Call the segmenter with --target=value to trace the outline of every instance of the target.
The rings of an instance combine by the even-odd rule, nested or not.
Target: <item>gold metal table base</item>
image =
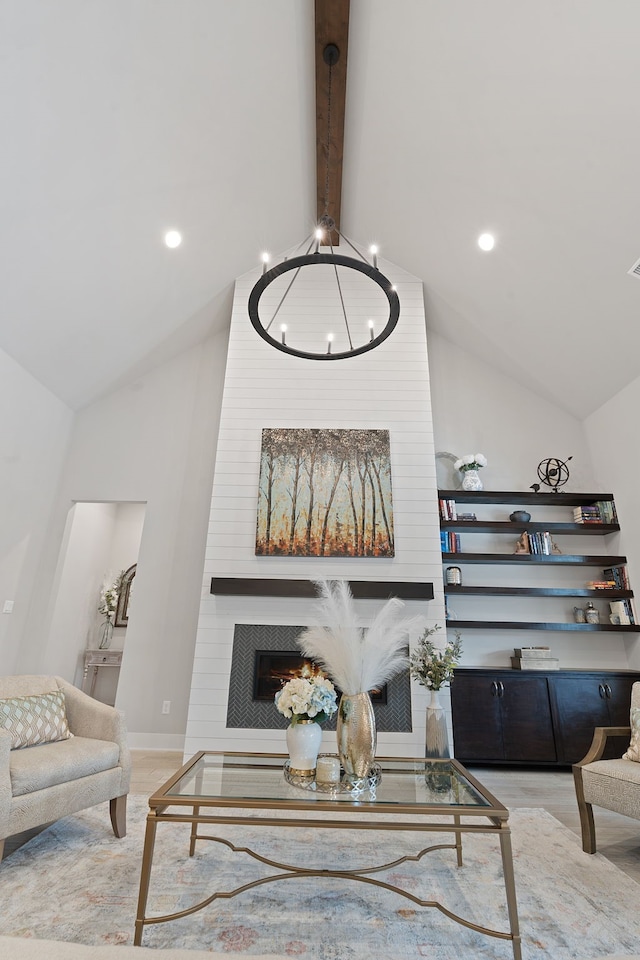
[[[191,816],[183,814],[165,816],[149,813],[147,820],[139,903],[135,931],[134,945],[141,945],[144,927],[184,918],[205,908],[218,899],[230,899],[251,889],[281,880],[308,878],[335,878],[359,881],[393,892],[421,907],[436,909],[453,921],[481,934],[513,942],[514,960],[521,960],[521,940],[519,935],[511,847],[510,829],[504,826],[499,830],[508,914],[511,927],[510,931],[501,931],[475,923],[455,913],[437,900],[424,900],[401,888],[367,875],[397,867],[406,862],[419,862],[426,854],[443,849],[456,850],[458,868],[462,866],[462,832],[495,833],[497,828],[475,824],[461,824],[460,817],[454,815],[452,824],[435,824],[359,823],[332,821],[306,821],[294,823],[278,818],[259,818],[241,817],[236,819],[200,816],[197,806]],[[319,828],[332,829],[341,827],[351,829],[401,830],[455,833],[456,843],[433,844],[412,855],[406,855],[384,864],[356,869],[311,869],[268,859],[247,846],[237,846],[227,839],[197,832],[198,824],[211,823]],[[194,856],[196,840],[207,840],[225,845],[235,853],[243,853],[264,864],[284,872],[258,879],[229,891],[217,891],[196,904],[174,913],[151,917],[145,916],[157,822],[176,822],[192,822],[189,855]]]

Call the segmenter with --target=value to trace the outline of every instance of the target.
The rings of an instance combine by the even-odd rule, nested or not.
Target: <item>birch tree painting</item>
[[[273,556],[382,557],[394,556],[394,544],[389,434],[387,430],[278,429],[263,429],[257,519],[256,554]]]

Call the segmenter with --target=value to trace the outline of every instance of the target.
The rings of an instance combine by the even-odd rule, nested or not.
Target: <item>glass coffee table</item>
[[[396,893],[422,907],[434,907],[454,921],[480,933],[512,942],[514,960],[521,960],[521,951],[508,810],[454,759],[443,760],[376,758],[377,770],[361,791],[348,790],[346,785],[317,784],[313,781],[290,782],[284,775],[286,755],[212,752],[198,752],[150,798],[145,836],[134,942],[141,945],[145,925],[164,923],[195,913],[219,897],[230,898],[257,885],[297,877],[359,880]],[[386,863],[355,869],[307,868],[265,858],[244,846],[241,851],[280,872],[229,891],[220,891],[177,913],[147,917],[146,912],[157,827],[158,823],[191,823],[189,854],[193,856],[198,841],[210,840],[230,846],[229,841],[201,830],[215,824],[273,827],[395,831],[452,835],[453,842],[435,842],[421,850]],[[479,925],[454,913],[437,901],[425,900],[384,880],[370,876],[410,860],[420,862],[425,854],[438,849],[455,849],[458,867],[462,867],[462,836],[466,833],[497,834],[500,845],[509,931],[501,931]]]

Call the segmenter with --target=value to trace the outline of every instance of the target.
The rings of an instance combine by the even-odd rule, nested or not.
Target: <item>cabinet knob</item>
[[[612,695],[612,692],[609,684],[604,683],[605,694],[607,699],[610,699]]]
[[[504,685],[502,681],[498,681],[498,696],[501,697],[504,695]]]
[[[600,698],[604,699],[606,696],[604,685],[601,682],[598,686],[599,694]]]
[[[498,685],[497,681],[493,680],[491,684],[492,696],[496,697],[496,696],[500,695],[498,693]]]

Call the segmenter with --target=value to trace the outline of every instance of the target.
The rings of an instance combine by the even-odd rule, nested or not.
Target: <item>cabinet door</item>
[[[613,726],[628,726],[630,722],[630,712],[631,690],[633,683],[637,681],[637,676],[604,676],[603,681],[607,697],[607,703],[609,714],[609,723]]]
[[[546,677],[503,677],[498,680],[502,715],[504,754],[506,760],[525,762],[556,762],[556,749],[547,681]]]
[[[490,674],[481,674],[475,675],[462,674],[456,675],[451,687],[451,699],[454,745],[454,756],[463,762],[500,760],[504,760],[504,750],[502,738],[502,725],[499,692],[496,680]]]
[[[610,725],[609,703],[602,678],[596,675],[576,676],[551,678],[557,716],[557,735],[560,761],[571,764],[577,762],[585,756],[591,744],[595,727]]]

